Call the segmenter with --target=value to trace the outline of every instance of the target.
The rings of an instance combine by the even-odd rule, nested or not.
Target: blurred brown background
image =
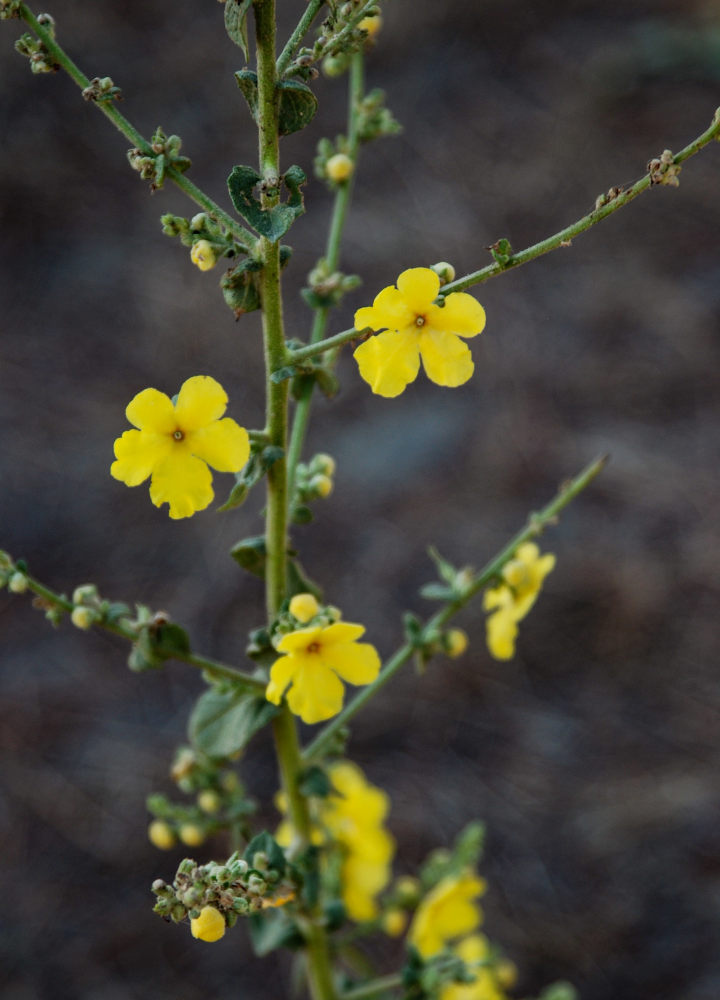
[[[544,538],[559,560],[508,664],[488,658],[479,603],[463,615],[472,646],[462,661],[437,661],[420,681],[408,670],[356,724],[350,749],[373,780],[391,791],[400,873],[477,816],[489,822],[487,928],[521,967],[520,996],[558,977],[572,980],[587,1000],[718,1000],[720,873],[718,622],[720,191],[720,150],[710,147],[684,168],[679,189],[657,188],[565,249],[475,290],[489,314],[486,334],[472,344],[477,374],[454,392],[419,381],[398,400],[373,398],[348,355],[341,362],[342,393],[333,405],[318,401],[309,448],[331,451],[339,461],[336,488],[315,525],[294,532],[305,563],[350,620],[363,621],[384,655],[398,645],[402,610],[431,611],[416,591],[433,573],[424,549],[430,541],[453,561],[483,563],[566,478],[603,450],[613,456],[608,470]],[[211,373],[228,389],[234,418],[262,426],[261,354],[257,313],[236,324],[215,289],[219,273],[201,274],[159,228],[160,213],[195,211],[175,189],[151,196],[125,162],[126,143],[64,77],[35,77],[12,49],[19,23],[0,24],[1,245],[0,288],[0,543],[58,590],[95,579],[106,596],[164,607],[189,627],[197,650],[240,663],[246,630],[262,622],[262,589],[225,555],[232,542],[260,530],[258,496],[237,512],[173,522],[150,504],[145,487],[130,491],[108,476],[113,440],[125,427],[124,406],[148,384],[172,393],[193,373]],[[366,150],[342,264],[366,278],[330,326],[337,331],[403,268],[450,259],[460,275],[487,262],[486,246],[504,235],[520,249],[580,217],[609,186],[633,181],[665,146],[677,150],[706,128],[720,99],[720,4],[715,0],[393,1],[368,68],[369,85],[383,87],[405,133]],[[25,598],[1,595],[0,975],[6,1000],[162,1000],[286,996],[285,967],[251,958],[242,927],[210,949],[152,915],[149,884],[171,874],[182,851],[162,856],[145,841],[147,792],[171,789],[166,772],[202,680],[181,664],[141,677],[127,671],[123,644],[103,634],[81,635],[67,623],[55,633]],[[232,75],[243,57],[224,35],[219,3],[151,0],[98,4],[53,0],[59,37],[89,76],[109,74],[125,91],[124,113],[147,135],[159,124],[183,137],[195,181],[226,205],[224,180],[233,164],[255,162],[255,134]],[[308,211],[289,235],[296,252],[286,277],[288,333],[305,337],[310,315],[297,294],[324,243],[330,197],[314,179],[305,194]],[[344,129],[344,83],[321,79],[321,111],[313,128],[283,140],[283,161],[310,168],[316,140]],[[243,776],[266,806],[277,783],[267,741],[260,737],[244,765]],[[305,6],[302,0],[280,3],[284,38]]]

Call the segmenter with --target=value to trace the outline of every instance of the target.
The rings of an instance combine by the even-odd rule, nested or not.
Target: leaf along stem
[[[498,575],[520,545],[538,536],[556,517],[599,473],[607,462],[607,455],[595,460],[572,480],[562,485],[554,499],[539,512],[531,514],[526,525],[476,574],[460,596],[450,602],[426,622],[423,630],[425,634],[441,628],[481,590]],[[360,691],[339,715],[335,716],[303,751],[303,759],[307,762],[320,756],[339,731],[358,713],[414,654],[416,646],[408,641],[401,646],[386,663],[375,681]]]

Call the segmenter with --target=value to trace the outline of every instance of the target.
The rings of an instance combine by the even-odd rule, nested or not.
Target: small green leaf
[[[268,860],[269,867],[276,870],[280,875],[284,874],[286,867],[285,853],[270,833],[264,831],[252,838],[246,848],[243,857],[252,867],[255,854],[260,853],[265,854]]]
[[[111,602],[108,606],[104,614],[104,619],[107,624],[115,624],[121,619],[129,615],[130,613],[130,609],[127,604],[120,602]]]
[[[440,583],[430,583],[423,586],[420,591],[421,596],[427,599],[434,600],[452,600],[455,595],[452,588]]]
[[[180,626],[174,623],[167,623],[158,627],[155,633],[155,642],[158,647],[161,647],[161,655],[167,658],[171,658],[175,653],[186,654],[190,651],[190,641],[187,632]]]
[[[260,577],[265,577],[266,555],[266,547],[264,535],[244,539],[237,543],[230,551],[231,555],[241,567],[251,573]]]
[[[218,508],[218,511],[222,512],[237,508],[242,505],[247,497],[248,492],[248,488],[245,482],[240,478],[238,478],[227,499],[223,505]]]
[[[254,71],[248,70],[243,70],[235,73],[236,81],[249,107],[253,119],[257,122],[258,92],[258,80],[257,75]]]
[[[433,561],[442,580],[449,584],[453,584],[456,578],[458,571],[450,562],[443,558],[435,547],[431,546],[428,550],[429,555]]]
[[[279,948],[297,949],[303,946],[304,941],[296,926],[282,910],[274,910],[270,909],[260,914],[252,914],[248,919],[251,942],[256,955],[262,957]]]
[[[306,127],[314,118],[318,108],[318,99],[307,85],[297,80],[281,80],[277,85],[280,95],[279,118],[279,136],[289,135]]]
[[[305,524],[309,523],[313,520],[314,516],[309,506],[303,504],[299,504],[293,508],[291,515],[292,522],[296,524]]]
[[[238,691],[222,691],[216,688],[210,688],[197,701],[189,719],[188,734],[193,745],[209,756],[215,758],[228,757],[244,748],[255,733],[260,729],[277,713],[278,709],[264,698]]]
[[[249,48],[248,40],[247,15],[252,4],[252,0],[226,0],[224,18],[226,30],[231,40],[241,48],[246,60],[248,57]]]
[[[326,798],[332,790],[332,784],[326,772],[321,768],[317,766],[313,766],[299,774],[298,787],[301,794],[306,797],[313,797]]]
[[[227,182],[231,199],[238,214],[259,233],[272,242],[277,242],[288,230],[297,216],[304,211],[303,199],[299,188],[306,180],[304,172],[297,166],[290,167],[285,176],[285,182],[291,196],[286,204],[281,203],[265,210],[254,194],[254,189],[263,178],[251,167],[237,164],[232,170]]]

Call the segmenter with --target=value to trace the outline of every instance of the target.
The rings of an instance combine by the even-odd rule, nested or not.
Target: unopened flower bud
[[[513,962],[507,959],[501,959],[495,966],[494,971],[498,982],[503,990],[511,989],[515,984],[517,980],[517,968]]]
[[[148,836],[151,843],[157,848],[161,850],[170,850],[175,844],[176,840],[174,832],[168,823],[160,819],[156,819],[148,826]]]
[[[334,459],[331,455],[324,453],[318,453],[313,458],[311,464],[314,471],[332,477],[336,470],[336,463]]]
[[[196,764],[196,759],[194,751],[188,747],[183,747],[178,753],[170,773],[173,780],[177,782],[184,778],[189,776]]]
[[[220,795],[215,790],[207,789],[199,793],[197,800],[198,805],[202,811],[208,814],[214,814],[220,809],[222,802]]]
[[[438,275],[441,285],[447,284],[455,280],[456,273],[455,268],[449,263],[444,261],[431,265],[430,269]]]
[[[28,587],[28,582],[26,576],[21,572],[14,572],[11,576],[8,582],[8,588],[12,593],[19,594],[25,593]]]
[[[81,605],[74,608],[70,616],[73,625],[82,630],[87,630],[92,626],[96,619],[96,614],[91,608]]]
[[[73,604],[78,605],[93,603],[98,597],[98,590],[96,585],[91,583],[82,585],[75,588],[72,597]]]
[[[154,880],[152,884],[151,889],[155,894],[159,894],[164,892],[167,888],[167,883],[163,879],[157,878],[159,879]]]
[[[364,18],[358,23],[358,28],[367,32],[369,39],[373,39],[377,34],[382,26],[382,19],[379,14],[375,15],[371,15]]]
[[[199,232],[204,228],[208,220],[208,215],[204,212],[200,212],[193,216],[190,222],[190,229],[194,232]]]
[[[396,895],[403,905],[412,906],[416,904],[420,897],[421,887],[418,879],[411,876],[403,876],[397,879],[394,888]]]
[[[392,908],[385,913],[382,919],[382,928],[387,935],[391,937],[399,937],[403,932],[407,922],[407,916],[404,910],[397,908]]]
[[[191,251],[191,261],[202,271],[206,271],[212,269],[216,263],[216,254],[211,244],[206,240],[200,240],[193,244]]]
[[[181,841],[188,846],[195,847],[199,846],[205,841],[205,833],[202,828],[195,824],[191,823],[184,823],[179,829],[178,834]]]
[[[455,658],[459,657],[466,651],[469,642],[467,634],[461,629],[455,628],[448,631],[446,638],[446,648],[448,656]]]
[[[253,895],[262,896],[268,890],[267,882],[259,876],[255,875],[250,875],[248,879],[247,888],[248,892]]]
[[[339,153],[329,158],[326,164],[326,174],[329,179],[336,183],[341,183],[347,181],[351,176],[354,170],[354,164],[352,159],[347,154]]]
[[[197,939],[209,942],[214,942],[220,939],[224,936],[226,927],[225,919],[220,911],[212,906],[205,906],[200,912],[198,917],[191,919],[191,934]]]
[[[333,490],[333,480],[327,475],[320,474],[315,476],[310,480],[309,487],[319,498],[327,498]]]
[[[308,622],[318,614],[320,607],[315,597],[309,593],[302,593],[294,596],[289,603],[289,611],[300,623],[304,624]]]

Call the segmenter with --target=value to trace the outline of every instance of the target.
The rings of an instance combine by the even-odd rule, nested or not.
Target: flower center
[[[415,323],[417,327],[421,327],[425,324],[426,320],[424,316],[420,315],[419,314],[416,318]]]
[[[178,441],[179,441],[183,440],[184,436],[183,432],[179,429],[177,429],[173,434],[173,438]]]
[[[313,642],[308,645],[307,650],[308,653],[320,653],[320,643],[316,642]]]

